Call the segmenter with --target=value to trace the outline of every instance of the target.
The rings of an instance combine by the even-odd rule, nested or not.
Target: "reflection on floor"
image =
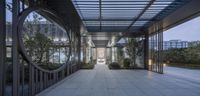
[[[164,74],[171,75],[177,76],[186,80],[188,80],[192,82],[196,82],[200,84],[200,71],[198,68],[197,70],[193,69],[178,68],[176,67],[164,67],[165,72],[166,73]]]
[[[81,70],[68,77],[54,86],[46,90],[39,94],[37,95],[40,96],[200,96],[200,90],[199,92],[200,86],[200,81],[195,81],[196,79],[187,80],[190,78],[185,79],[181,76],[177,75],[172,75],[169,71],[165,74],[159,74],[142,70],[109,70],[106,65],[96,65],[94,70]],[[178,72],[183,70],[181,69],[173,69],[173,68],[169,70],[175,70]]]

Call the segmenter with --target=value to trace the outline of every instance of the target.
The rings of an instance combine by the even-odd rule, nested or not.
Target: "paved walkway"
[[[191,80],[186,80],[176,75],[171,75],[170,73],[162,74],[164,75],[151,72],[149,72],[145,70],[109,70],[106,65],[96,65],[94,70],[81,70],[64,79],[64,80],[42,92],[37,96],[200,96],[200,83],[196,82],[194,82]]]
[[[190,69],[183,68],[173,67],[164,67],[165,73],[165,74],[170,75],[172,75],[180,77],[185,79],[188,80],[195,82],[196,82],[200,83],[200,70]]]

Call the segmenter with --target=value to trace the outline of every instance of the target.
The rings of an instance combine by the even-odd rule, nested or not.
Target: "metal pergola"
[[[82,41],[82,33],[89,31],[91,36],[90,40],[95,41],[104,47],[105,47],[109,40],[116,41],[118,38],[113,37],[118,33],[123,32],[131,37],[136,36],[143,36],[144,44],[144,59],[145,69],[159,73],[163,73],[162,50],[163,52],[163,31],[174,26],[200,15],[200,0],[0,0],[0,96],[34,96],[73,73],[79,70],[81,66],[81,58],[85,59],[86,56],[81,57],[81,51],[86,49],[81,46],[87,46],[86,40]],[[54,70],[43,69],[35,63],[25,49],[22,36],[23,30],[23,25],[26,19],[31,12],[36,12],[54,23],[60,28],[64,29],[69,36],[69,42],[63,43],[56,40],[53,42],[55,46],[70,47],[68,59],[62,66]],[[60,32],[56,32],[56,34],[52,33],[54,37],[64,37]],[[6,6],[9,2],[12,11],[8,14]],[[11,25],[8,28],[8,20]],[[12,89],[7,91],[6,88],[10,88]],[[112,48],[107,47],[107,51]],[[6,32],[10,30],[10,34]],[[10,53],[10,57],[6,55]],[[11,16],[8,19],[7,16]],[[149,43],[153,41],[153,44]],[[149,49],[154,48],[155,50]],[[108,52],[109,54],[113,52]]]
[[[163,18],[176,9],[181,5],[185,4],[188,0],[72,0],[76,8],[88,31],[89,32],[137,32],[143,30],[150,25],[153,21],[157,21]]]

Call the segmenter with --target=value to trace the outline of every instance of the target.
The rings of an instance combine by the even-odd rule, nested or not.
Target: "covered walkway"
[[[200,83],[199,81],[193,81],[194,79],[189,80],[185,79],[182,79],[183,77],[173,75],[167,72],[165,73],[167,74],[159,74],[144,70],[109,70],[106,65],[96,65],[94,70],[81,70],[77,72],[66,78],[60,82],[42,92],[42,93],[38,94],[38,96],[88,96],[199,96],[200,92],[199,93]],[[182,71],[182,69],[179,69],[175,71],[178,73]],[[172,67],[171,70],[173,69]]]
[[[200,77],[199,72],[186,70],[175,68],[168,68],[164,70],[164,64],[169,61],[164,59],[163,37],[163,32],[198,16],[200,16],[200,0],[0,0],[0,96],[85,96],[200,96],[200,79],[195,77]],[[97,63],[108,64],[110,68],[122,68],[119,70],[111,70],[105,65],[98,65]],[[92,68],[95,66],[93,70],[81,70],[85,68]],[[165,71],[169,69],[171,71]]]

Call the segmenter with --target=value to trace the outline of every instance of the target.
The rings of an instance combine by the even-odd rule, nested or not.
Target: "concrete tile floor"
[[[81,70],[77,72],[66,78],[60,82],[51,87],[37,95],[38,96],[200,96],[200,81],[198,81],[200,77],[198,74],[200,71],[194,70],[196,71],[189,71],[186,69],[175,68],[171,68],[167,67],[166,69],[168,69],[165,74],[159,74],[151,72],[144,70],[109,70],[106,65],[96,65],[94,70]],[[189,76],[182,75],[183,72]],[[192,76],[198,76],[196,77],[190,77]],[[191,72],[192,73],[187,73],[187,72]]]

